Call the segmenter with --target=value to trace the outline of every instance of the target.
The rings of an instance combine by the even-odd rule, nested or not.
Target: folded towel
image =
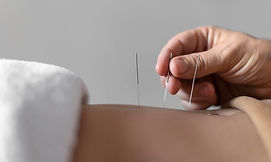
[[[56,66],[39,63],[22,61],[0,59],[0,162],[70,162],[76,139],[77,128],[79,119],[81,103],[82,104],[87,102],[87,92],[82,80],[66,69]]]

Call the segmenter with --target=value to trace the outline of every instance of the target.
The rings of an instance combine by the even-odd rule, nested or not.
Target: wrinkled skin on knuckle
[[[207,69],[206,66],[206,62],[205,57],[199,57],[198,70],[197,74],[198,72],[197,78],[200,77],[198,78],[203,77],[202,74],[204,74],[205,70]],[[196,63],[195,64],[196,66]]]

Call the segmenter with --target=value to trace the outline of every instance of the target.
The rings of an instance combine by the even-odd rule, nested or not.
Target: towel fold
[[[70,162],[73,150],[76,140],[77,127],[79,122],[80,109],[81,105],[87,102],[87,91],[81,79],[71,72],[61,67],[39,63],[22,61],[0,59],[0,64],[0,162]]]

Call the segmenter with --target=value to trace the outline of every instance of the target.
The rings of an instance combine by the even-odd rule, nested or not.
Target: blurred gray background
[[[170,38],[179,32],[207,24],[220,26],[248,33],[258,37],[271,38],[271,0],[265,0],[252,1],[246,0],[186,0],[136,0],[132,1],[126,0],[22,0],[0,0],[0,57],[5,58],[29,60],[59,65],[72,70],[85,81],[90,93],[90,104],[109,103],[137,104],[137,97],[135,67],[135,52],[139,52],[139,65],[141,100],[142,105],[161,106],[163,97],[164,89],[160,84],[160,80],[154,69],[159,51]],[[181,104],[175,96],[168,96],[167,107],[176,108],[181,108]]]

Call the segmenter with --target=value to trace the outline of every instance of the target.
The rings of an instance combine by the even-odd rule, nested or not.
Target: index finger
[[[201,52],[207,50],[208,40],[209,27],[200,27],[193,30],[189,30],[178,34],[168,41],[168,43],[164,46],[159,55],[157,60],[156,69],[157,73],[161,76],[166,76],[167,72],[168,72],[169,62],[170,62],[168,58],[169,58],[170,53],[173,53],[173,57],[187,54],[197,52]]]

